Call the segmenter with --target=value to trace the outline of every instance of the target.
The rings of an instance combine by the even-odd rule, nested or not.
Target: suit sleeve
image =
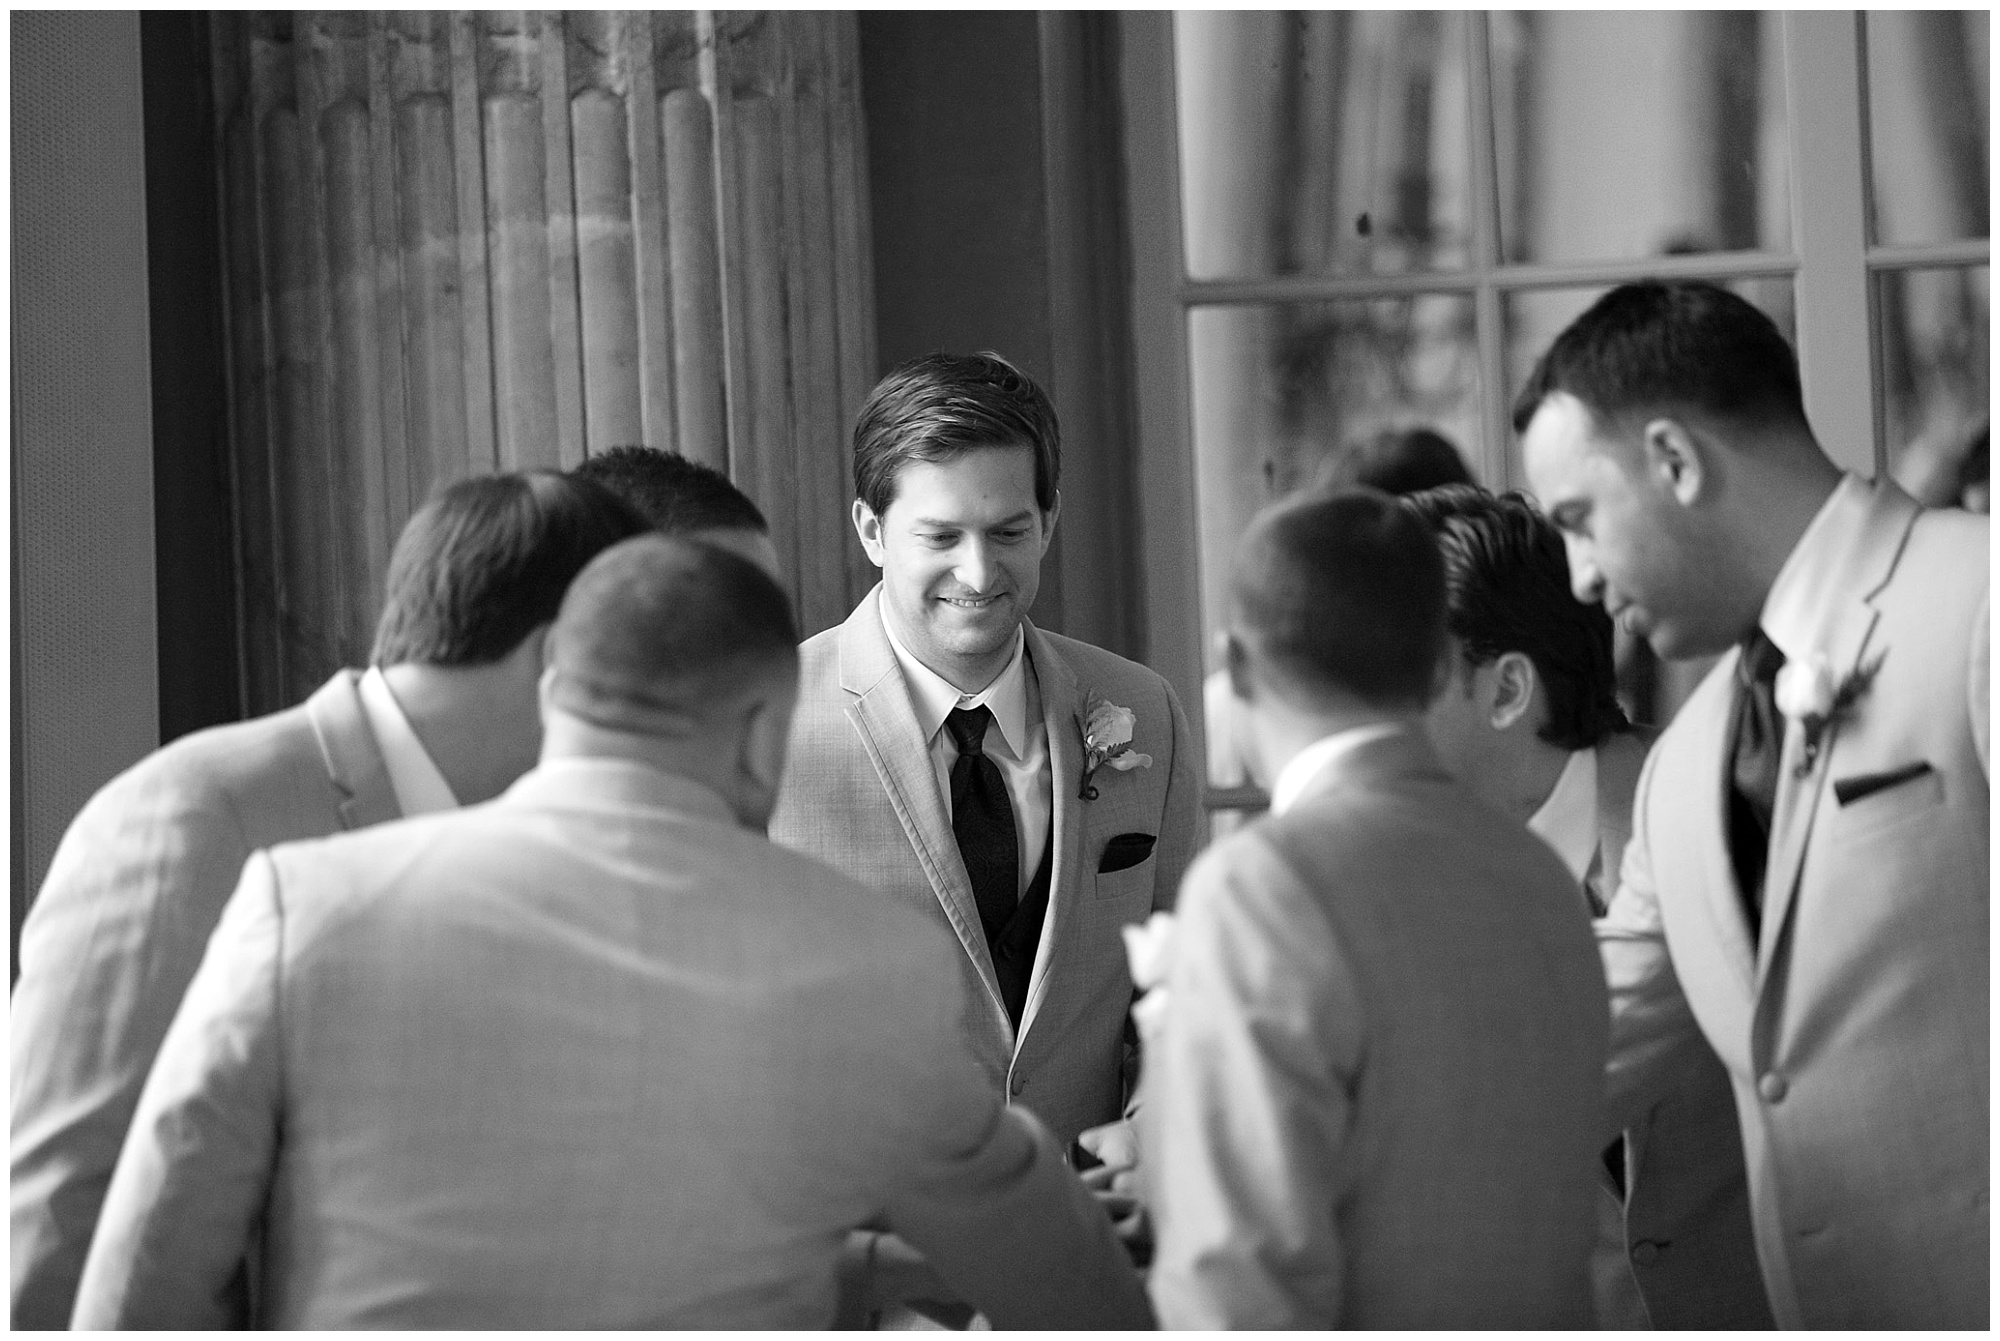
[[[1202,828],[1202,761],[1197,755],[1189,725],[1172,687],[1163,683],[1172,729],[1172,761],[1162,810],[1156,854],[1157,865],[1153,903],[1154,911],[1170,910],[1175,906],[1181,882],[1196,852]]]
[[[1321,911],[1274,850],[1251,831],[1209,851],[1188,876],[1163,1028],[1140,1120],[1147,1163],[1142,1166],[1159,1239],[1149,1290],[1163,1326],[1174,1328],[1321,1328],[1337,1325],[1343,1300],[1342,1252],[1335,1216],[1339,1160],[1350,1129],[1365,1024],[1350,961]]]
[[[245,1325],[241,1301],[248,1243],[263,1207],[277,1144],[280,1091],[278,984],[282,931],[274,869],[267,853],[253,856],[170,1027],[138,1103],[83,1270],[71,1326],[90,1329],[165,1328],[204,1329]]]
[[[1982,598],[1972,634],[1967,680],[1968,684],[1968,705],[1975,749],[1983,774],[1990,780],[1990,589]]]
[[[67,832],[23,928],[11,1024],[11,1286],[14,1326],[59,1329],[67,1324],[77,1282],[108,1182],[146,1075],[248,853],[239,821],[225,800],[173,773],[141,767],[99,793]]]
[[[1608,1140],[1641,1121],[1645,1113],[1699,1068],[1708,1051],[1670,960],[1650,858],[1649,795],[1658,752],[1646,759],[1634,803],[1632,835],[1625,849],[1616,892],[1605,915],[1593,924],[1606,977],[1611,1016],[1607,1074]]]

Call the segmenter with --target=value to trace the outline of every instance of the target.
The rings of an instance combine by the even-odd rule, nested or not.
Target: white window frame
[[[1185,272],[1172,14],[1132,11],[1121,15],[1122,71],[1133,261],[1132,304],[1140,444],[1140,500],[1148,662],[1167,678],[1199,724],[1204,655],[1195,537],[1198,533],[1188,338],[1189,312],[1209,304],[1319,301],[1437,293],[1471,296],[1480,362],[1480,414],[1486,430],[1479,475],[1502,489],[1523,483],[1510,477],[1511,395],[1505,371],[1503,303],[1510,294],[1539,289],[1613,285],[1642,277],[1715,279],[1786,278],[1793,284],[1796,337],[1807,413],[1821,443],[1842,468],[1870,477],[1886,467],[1880,361],[1875,355],[1874,276],[1886,271],[1989,264],[1989,240],[1880,247],[1869,242],[1867,70],[1863,14],[1850,12],[1783,12],[1780,21],[1788,115],[1792,247],[1576,264],[1509,263],[1501,259],[1488,12],[1468,14],[1473,246],[1465,268],[1407,274],[1195,280]]]

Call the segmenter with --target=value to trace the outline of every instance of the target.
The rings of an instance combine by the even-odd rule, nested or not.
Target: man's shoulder
[[[1120,695],[1173,697],[1173,691],[1165,678],[1151,668],[1102,647],[1060,634],[1037,628],[1036,632],[1046,641],[1051,650],[1065,661],[1076,678],[1080,692],[1095,691],[1114,701],[1120,701]]]
[[[106,784],[92,801],[93,808],[123,811],[128,807],[225,805],[267,798],[274,788],[302,775],[324,776],[323,761],[306,708],[302,705],[261,717],[208,727],[178,738],[140,760]]]

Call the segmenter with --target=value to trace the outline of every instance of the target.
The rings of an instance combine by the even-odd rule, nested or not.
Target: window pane
[[[1504,300],[1503,317],[1507,334],[1506,363],[1509,397],[1516,396],[1526,383],[1536,362],[1561,332],[1611,286],[1526,291],[1511,294]],[[1723,285],[1755,305],[1771,317],[1785,337],[1796,346],[1792,290],[1788,278],[1732,280]],[[1507,456],[1510,487],[1527,488],[1518,435],[1511,436]]]
[[[1330,273],[1382,273],[1464,266],[1468,253],[1465,15],[1430,12],[1184,12],[1174,14],[1178,109],[1188,274],[1197,280]]]
[[[1223,616],[1227,577],[1236,542],[1253,515],[1267,503],[1308,482],[1339,447],[1381,429],[1428,426],[1452,440],[1470,466],[1478,460],[1478,372],[1472,303],[1462,296],[1426,296],[1303,305],[1198,307],[1189,316],[1203,625],[1209,657]]]
[[[1752,12],[1542,11],[1492,14],[1493,75],[1503,254],[1512,261],[1634,260],[1657,255],[1750,249],[1782,250],[1790,246],[1785,98],[1778,14]]]
[[[1925,503],[1942,506],[1961,502],[1967,482],[1986,480],[1986,435],[1990,410],[1990,270],[1984,267],[1885,272],[1875,275],[1878,320],[1877,343],[1884,393],[1884,417],[1888,459],[1895,478]]]
[[[1871,13],[1866,16],[1870,143],[1874,181],[1873,212],[1876,241],[1889,244],[1947,241],[1989,236],[1988,199],[1990,17],[1984,9],[1964,12],[1902,11]]]

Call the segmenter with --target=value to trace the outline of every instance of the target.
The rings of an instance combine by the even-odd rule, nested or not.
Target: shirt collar
[[[1273,785],[1271,811],[1275,815],[1283,815],[1297,803],[1311,783],[1338,759],[1361,746],[1394,734],[1403,729],[1401,722],[1382,722],[1335,732],[1308,745],[1291,759],[1280,772]]]
[[[1844,568],[1836,560],[1853,546],[1866,527],[1872,496],[1871,484],[1852,475],[1845,475],[1800,538],[1767,594],[1758,625],[1789,662],[1808,662],[1835,606],[1854,595],[1843,586]]]
[[[458,808],[458,801],[406,718],[379,668],[372,666],[362,675],[357,691],[382,757],[403,818]]]
[[[1529,829],[1553,849],[1580,885],[1586,879],[1600,841],[1597,807],[1597,766],[1595,749],[1585,749],[1572,752],[1548,797],[1527,823]]]
[[[933,741],[949,713],[954,709],[987,706],[1015,758],[1026,759],[1030,727],[1024,651],[1025,630],[1016,626],[1013,652],[1007,664],[997,677],[977,694],[965,694],[919,660],[902,644],[883,609],[880,617],[898,663],[926,743]]]

